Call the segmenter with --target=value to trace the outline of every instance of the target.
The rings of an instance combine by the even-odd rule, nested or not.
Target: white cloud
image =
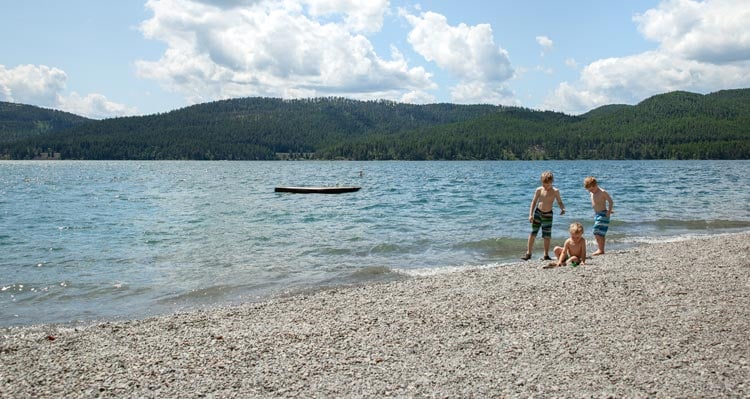
[[[371,0],[367,1],[359,0],[293,0],[284,2],[288,4],[277,4],[280,8],[301,13],[305,7],[309,15],[314,19],[325,18],[333,19],[340,18],[346,28],[353,31],[364,32],[378,32],[382,27],[384,14],[388,11],[389,0]],[[193,0],[194,3],[202,3],[226,11],[238,8],[246,8],[254,6],[261,6],[265,3],[273,3],[265,0]],[[274,3],[283,3],[278,1]]]
[[[68,96],[62,94],[66,87],[67,75],[60,69],[43,65],[22,65],[9,69],[0,64],[0,100],[33,105],[61,110],[92,118],[101,118],[133,114],[137,113],[137,110],[108,100],[102,94],[89,94],[83,97],[74,92]]]
[[[554,69],[550,67],[546,67],[539,65],[534,68],[534,70],[549,75],[554,75],[555,71]]]
[[[743,0],[710,0],[703,2],[688,0],[671,0],[663,2],[657,9],[651,9],[641,15],[637,15],[634,19],[638,24],[639,30],[645,37],[659,42],[661,50],[686,59],[717,64],[739,61],[746,61],[750,59],[750,2]]]
[[[536,40],[538,44],[542,47],[542,50],[541,55],[544,56],[546,52],[550,51],[553,47],[553,41],[549,38],[546,36],[536,36]]]
[[[344,18],[344,24],[349,30],[360,32],[377,32],[382,28],[383,22],[383,16],[389,4],[388,0],[369,0],[365,1],[359,0],[306,0],[310,15],[313,17],[321,17],[342,14]]]
[[[229,8],[245,6],[260,2],[262,0],[195,0],[198,2],[217,7],[224,8]]]
[[[42,65],[38,66],[34,65],[20,65],[12,69],[8,69],[4,66],[0,64],[0,86],[4,101],[32,104],[48,107],[56,106],[58,93],[64,90],[67,76],[62,70]]]
[[[82,97],[77,92],[73,92],[68,96],[59,96],[57,108],[76,114],[85,116],[96,119],[100,119],[117,116],[133,115],[138,113],[136,108],[117,103],[110,101],[104,96],[100,94],[89,94]]]
[[[452,90],[452,101],[457,102],[505,103],[514,102],[512,93],[507,89],[505,82],[514,76],[514,71],[506,51],[495,44],[491,27],[487,23],[471,26],[462,23],[456,26],[449,25],[445,16],[432,12],[426,12],[417,17],[401,9],[401,15],[411,24],[412,28],[408,35],[408,40],[416,52],[429,61],[453,75],[459,82]]]
[[[182,94],[192,103],[224,98],[247,96],[269,96],[286,98],[337,95],[365,99],[383,98],[398,99],[409,93],[435,88],[430,75],[423,67],[410,67],[400,52],[393,47],[390,59],[383,59],[376,52],[367,37],[360,33],[380,29],[389,3],[385,0],[331,0],[233,1],[151,0],[146,4],[153,12],[153,17],[142,24],[141,29],[145,37],[166,42],[168,48],[158,61],[138,61],[136,65],[139,76],[158,81],[171,90]]]
[[[577,114],[605,104],[618,103],[635,104],[652,95],[675,90],[684,90],[703,93],[729,88],[750,87],[750,33],[745,22],[750,21],[750,2],[743,0],[709,0],[702,2],[687,0],[664,0],[657,9],[651,9],[633,19],[639,24],[639,30],[648,38],[659,41],[658,49],[625,57],[603,59],[594,62],[583,68],[579,80],[574,83],[563,82],[545,101],[542,107]]]
[[[428,93],[423,91],[416,90],[405,94],[398,100],[403,103],[420,104],[424,104],[435,103],[436,99],[434,95]]]
[[[453,101],[459,103],[470,104],[498,104],[519,106],[522,104],[515,97],[513,92],[504,85],[499,85],[477,80],[475,81],[461,83],[451,88]]]

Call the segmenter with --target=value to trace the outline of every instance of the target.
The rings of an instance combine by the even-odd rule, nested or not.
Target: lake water
[[[582,221],[590,251],[594,251],[591,230],[593,215],[582,178],[594,174],[615,199],[615,211],[608,235],[608,250],[644,243],[750,230],[750,161],[564,161],[522,162],[92,162],[43,162],[1,161],[0,166],[0,327],[48,322],[69,322],[140,317],[212,305],[250,301],[324,287],[401,278],[411,275],[448,272],[473,267],[506,267],[523,255],[530,227],[527,219],[530,202],[542,171],[552,170],[568,212],[563,217],[555,210],[552,245],[562,245],[570,222]],[[360,192],[335,195],[274,193],[275,185],[361,185]],[[541,255],[542,240],[538,238],[534,260]]]

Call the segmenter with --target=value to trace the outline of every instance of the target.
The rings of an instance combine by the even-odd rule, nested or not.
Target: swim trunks
[[[607,210],[602,210],[604,211],[597,212],[594,221],[593,234],[597,236],[605,237],[609,226],[610,219],[607,215]]]
[[[550,238],[551,234],[553,218],[553,211],[551,210],[548,212],[542,212],[539,208],[535,208],[532,225],[532,235],[536,236],[541,226],[542,234],[542,238]]]

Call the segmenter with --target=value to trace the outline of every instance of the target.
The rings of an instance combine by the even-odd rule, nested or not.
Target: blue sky
[[[0,100],[64,110],[93,118],[151,114],[220,99],[253,96],[292,98],[339,96],[364,100],[383,99],[414,103],[452,102],[502,104],[579,114],[602,105],[616,103],[634,104],[654,94],[677,90],[705,93],[726,89],[750,87],[750,0],[569,0],[488,1],[314,0],[122,0],[26,0],[0,2]]]

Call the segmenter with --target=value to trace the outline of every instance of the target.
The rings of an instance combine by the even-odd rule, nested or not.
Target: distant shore
[[[154,317],[141,320],[98,323],[85,327],[45,325],[0,330],[0,394],[9,397],[391,397],[501,397],[505,396],[646,397],[749,397],[750,389],[750,232],[635,247],[592,258],[586,266],[542,270],[543,262],[533,261],[493,268],[336,289],[211,310]]]

